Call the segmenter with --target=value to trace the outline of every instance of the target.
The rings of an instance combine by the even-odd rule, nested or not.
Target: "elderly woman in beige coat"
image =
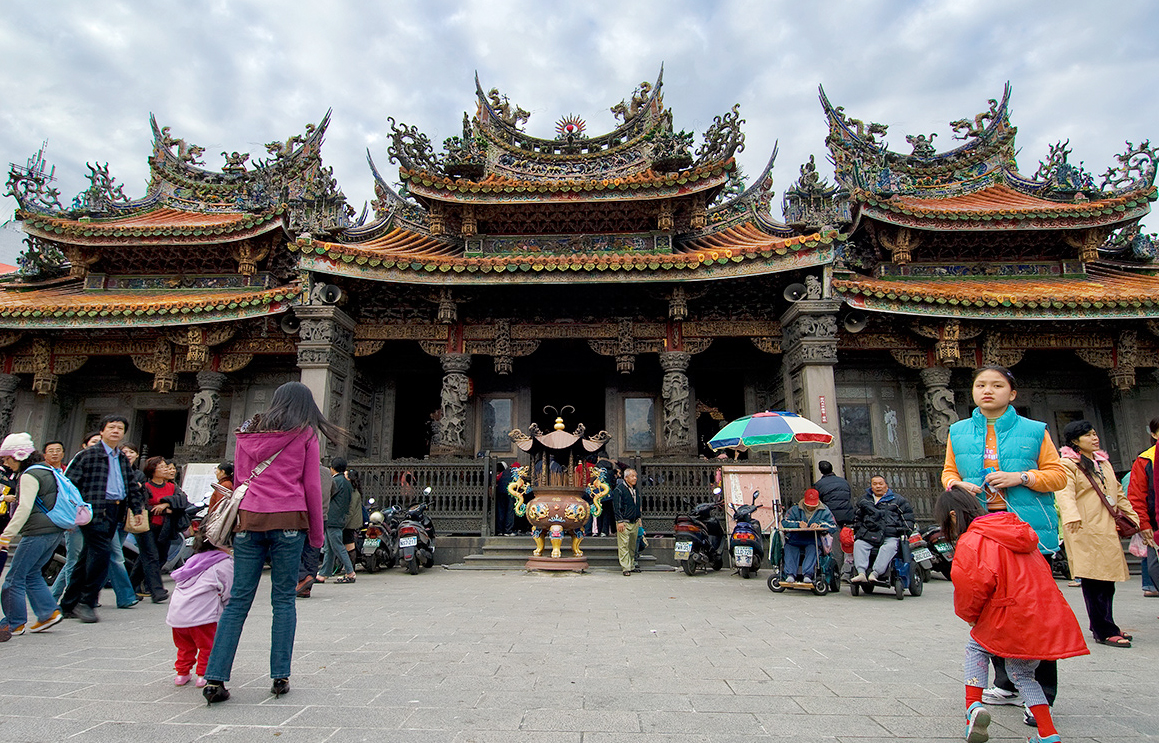
[[[1121,542],[1116,530],[1114,519],[1105,503],[1115,507],[1138,525],[1138,516],[1123,492],[1105,453],[1099,450],[1099,437],[1090,421],[1081,420],[1068,424],[1063,433],[1064,445],[1059,454],[1069,476],[1066,485],[1055,494],[1063,527],[1063,537],[1072,574],[1080,579],[1091,630],[1097,643],[1115,647],[1131,647],[1130,637],[1124,635],[1113,620],[1114,583],[1128,580],[1128,572]]]

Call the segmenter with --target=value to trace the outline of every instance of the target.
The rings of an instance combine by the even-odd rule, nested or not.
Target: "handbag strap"
[[[1108,501],[1105,495],[1089,472],[1084,468],[1080,464],[1077,468],[1082,472],[1099,496],[1100,500],[1111,515],[1114,520],[1120,513],[1117,508],[1113,507]]]

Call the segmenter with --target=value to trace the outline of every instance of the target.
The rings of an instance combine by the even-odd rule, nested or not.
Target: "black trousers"
[[[71,611],[79,604],[83,603],[90,607],[95,607],[99,600],[99,594],[106,580],[109,569],[112,537],[117,528],[117,523],[101,520],[80,527],[83,540],[83,546],[60,603],[62,611]]]
[[[307,577],[316,578],[318,572],[320,560],[320,550],[311,546],[307,540],[304,544],[300,561],[298,577],[299,583]]]
[[[1089,619],[1089,627],[1096,640],[1103,640],[1109,637],[1121,635],[1121,631],[1114,621],[1112,607],[1115,590],[1115,582],[1098,580],[1082,577],[1081,582],[1081,587]]]
[[[1035,679],[1042,688],[1049,705],[1053,707],[1057,694],[1058,687],[1057,666],[1057,661],[1051,660],[1044,660],[1039,662],[1034,675]],[[1018,692],[1015,686],[1008,676],[1004,658],[992,656],[992,661],[995,673],[995,686],[1010,692]]]
[[[167,558],[169,546],[169,540],[161,541],[157,539],[159,528],[151,527],[149,531],[135,535],[138,547],[139,556],[130,578],[136,590],[147,590],[153,597],[158,598],[167,594],[162,584],[161,569]]]

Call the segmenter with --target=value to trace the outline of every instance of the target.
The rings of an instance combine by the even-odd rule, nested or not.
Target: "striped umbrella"
[[[807,419],[787,411],[767,411],[739,418],[725,425],[708,444],[712,450],[733,449],[738,451],[777,452],[789,452],[800,449],[825,448],[832,444],[834,436],[820,426]]]

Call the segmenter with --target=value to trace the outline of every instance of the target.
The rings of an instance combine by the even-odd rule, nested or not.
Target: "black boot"
[[[217,681],[211,681],[203,688],[202,692],[204,697],[207,701],[207,706],[216,703],[224,701],[230,698],[230,692],[224,687],[223,682]]]
[[[277,698],[284,694],[288,693],[289,689],[289,682],[287,678],[281,678],[277,679],[274,679],[271,689],[271,693]]]

